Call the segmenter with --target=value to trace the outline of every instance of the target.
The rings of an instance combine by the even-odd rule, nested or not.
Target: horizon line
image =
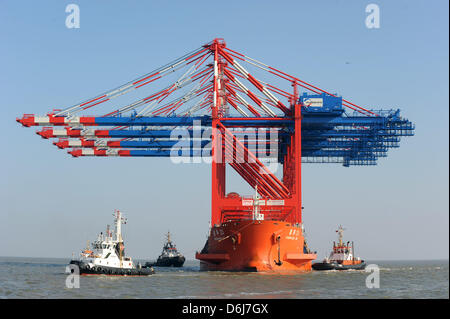
[[[449,262],[449,257],[444,258],[423,259],[363,259],[366,261],[445,261]],[[67,257],[45,257],[39,256],[41,257],[29,256],[5,256],[1,255],[0,258],[32,258],[53,259],[69,259],[73,258],[71,256]],[[133,257],[134,260],[141,260],[145,259],[150,260],[154,260],[151,258],[150,258]],[[199,260],[193,259],[186,259],[186,261],[197,261]],[[314,260],[319,260],[320,258],[316,259]]]

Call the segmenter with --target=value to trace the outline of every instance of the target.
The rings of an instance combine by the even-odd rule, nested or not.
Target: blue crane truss
[[[340,163],[345,166],[358,165],[375,165],[380,157],[386,157],[389,149],[399,147],[401,137],[414,135],[414,125],[408,120],[401,117],[399,109],[385,110],[366,110],[342,98],[236,52],[225,48],[219,52],[224,56],[222,74],[224,84],[221,123],[230,130],[235,129],[234,133],[256,157],[267,158],[283,163],[289,147],[294,129],[294,122],[291,112],[295,104],[301,107],[302,163]],[[188,147],[190,152],[182,152],[184,156],[209,156],[211,147],[211,129],[213,118],[211,112],[213,101],[213,74],[217,74],[217,68],[204,62],[214,53],[206,45],[154,71],[98,96],[68,108],[51,112],[45,119],[27,114],[17,120],[25,126],[52,125],[36,133],[45,138],[82,139],[80,143],[53,143],[61,148],[93,147],[97,150],[107,150],[106,154],[134,156],[164,157],[173,156],[173,147]],[[77,113],[149,84],[172,73],[180,72],[189,68],[177,81],[146,97],[104,115],[80,118]],[[253,77],[238,63],[237,59],[247,62],[304,88],[305,92],[292,94]],[[253,93],[245,84],[258,88],[263,95]],[[179,91],[180,95],[167,102],[167,98]],[[270,142],[263,144],[257,142],[261,137]],[[180,105],[190,106],[181,113]],[[288,99],[288,106],[277,97]],[[114,152],[110,148],[116,148],[126,152]],[[272,138],[271,133],[276,131],[276,139]],[[70,153],[75,156],[85,153]],[[200,143],[194,142],[200,138]]]

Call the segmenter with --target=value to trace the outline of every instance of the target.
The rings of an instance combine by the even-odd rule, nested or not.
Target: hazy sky
[[[1,126],[0,189],[0,256],[70,257],[73,252],[78,252],[112,221],[113,209],[121,209],[130,222],[123,228],[127,251],[133,257],[156,258],[162,247],[165,231],[170,230],[179,249],[191,260],[206,240],[210,215],[210,167],[206,164],[175,165],[168,159],[144,158],[74,158],[34,134],[35,128],[22,128],[14,119],[24,113],[45,114],[51,109],[69,106],[150,71],[184,54],[217,37],[225,38],[228,46],[306,80],[361,105],[377,108],[400,108],[403,115],[416,124],[416,136],[402,139],[400,149],[394,149],[374,167],[343,167],[338,164],[303,164],[303,214],[309,246],[322,257],[329,252],[338,225],[343,224],[347,229],[344,240],[354,240],[357,254],[366,259],[428,259],[449,258],[449,163],[448,118],[449,102],[448,1],[374,1],[380,8],[380,29],[367,29],[365,8],[373,1],[154,1],[4,1],[0,3],[0,122]],[[80,29],[66,29],[66,4],[75,3],[80,7]],[[252,195],[249,188],[228,169],[231,175],[226,190]]]

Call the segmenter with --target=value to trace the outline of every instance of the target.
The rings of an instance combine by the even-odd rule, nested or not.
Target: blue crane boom
[[[36,133],[45,138],[64,138],[68,140],[53,143],[61,148],[73,148],[79,156],[102,154],[117,156],[119,149],[129,156],[170,156],[167,150],[185,141],[189,147],[199,147],[192,140],[201,139],[200,149],[211,147],[212,107],[214,100],[214,66],[206,62],[214,53],[208,49],[209,43],[166,65],[122,85],[62,110],[55,110],[44,116],[25,115],[17,120],[25,126],[45,126]],[[399,147],[400,137],[414,135],[414,124],[400,116],[400,110],[371,110],[363,108],[343,98],[247,57],[247,61],[261,70],[286,80],[295,89],[293,94],[266,81],[259,81],[232,57],[239,58],[234,50],[219,52],[224,55],[223,71],[224,87],[219,92],[222,97],[221,123],[233,132],[238,139],[244,142],[252,138],[252,133],[259,139],[270,140],[271,154],[277,153],[276,159],[282,164],[292,141],[290,137],[295,130],[293,118],[291,114],[293,105],[301,105],[301,129],[302,161],[312,163],[341,163],[345,166],[356,165],[375,165],[379,157],[385,157],[389,149]],[[165,79],[170,80],[142,98],[101,116],[90,116],[78,115],[83,111],[101,105],[126,93],[151,86]],[[96,152],[79,152],[78,148],[95,148]],[[210,156],[208,151],[202,153],[192,152],[190,156]],[[246,147],[257,153],[258,147],[245,143]],[[169,77],[173,74],[181,74],[174,83]],[[296,92],[297,86],[306,90],[300,95]],[[251,88],[259,90],[256,94]],[[263,151],[255,155],[260,157]]]

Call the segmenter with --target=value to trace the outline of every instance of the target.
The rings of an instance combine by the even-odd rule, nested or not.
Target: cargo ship
[[[340,225],[337,231],[338,235],[338,243],[336,246],[336,242],[333,242],[333,249],[329,256],[321,262],[315,263],[311,266],[315,270],[351,270],[349,269],[358,270],[363,270],[366,266],[365,262],[358,257],[355,257],[354,250],[354,243],[348,242],[344,244],[343,239],[343,234],[344,228]]]
[[[293,129],[283,137],[283,130],[267,129],[263,126],[281,122],[280,118],[261,118],[249,124],[251,128],[234,127],[234,118],[227,118],[227,101],[224,97],[223,87],[227,84],[222,80],[227,63],[232,63],[232,58],[228,56],[222,60],[217,54],[214,66],[216,79],[214,88],[215,102],[212,111],[212,131],[211,154],[212,159],[211,208],[211,225],[206,243],[201,251],[196,253],[196,257],[200,262],[200,269],[207,271],[235,271],[268,272],[291,274],[311,271],[312,262],[318,256],[309,249],[305,239],[304,225],[302,219],[301,177],[302,155],[302,113],[297,84],[292,82],[294,93],[290,101],[289,120]],[[226,194],[226,169],[228,163],[255,191],[254,196],[248,198],[233,192]],[[282,179],[275,175],[273,170],[258,159],[258,154],[267,152],[267,145],[273,145],[277,138],[284,138],[288,141],[282,154],[272,153],[273,157],[265,159],[275,165],[282,164]],[[224,44],[219,41],[214,44],[219,51]],[[242,137],[243,132],[248,134],[247,139]]]
[[[311,261],[316,259],[317,255],[309,249],[304,237],[304,229],[302,224],[285,222],[281,220],[271,219],[269,214],[260,214],[260,206],[263,202],[258,195],[256,187],[256,194],[253,199],[251,216],[246,219],[242,216],[237,220],[229,220],[210,228],[209,236],[203,249],[196,253],[196,259],[200,260],[200,269],[206,271],[227,271],[260,272],[293,273],[311,271]]]
[[[166,237],[166,241],[163,247],[162,252],[155,263],[148,262],[144,265],[147,267],[151,266],[164,267],[182,267],[185,261],[185,257],[178,251],[175,245],[172,241],[170,236],[170,232],[168,232]]]
[[[153,268],[149,267],[145,268],[134,264],[131,257],[125,255],[124,244],[122,237],[121,228],[122,223],[127,223],[119,210],[115,210],[114,214],[114,219],[116,228],[115,233],[109,230],[109,224],[106,230],[106,234],[100,233],[96,241],[92,242],[91,249],[89,246],[81,252],[79,259],[72,259],[69,264],[78,266],[79,275],[100,275],[123,276],[146,276],[154,274]],[[76,271],[71,266],[71,272],[74,273]]]

